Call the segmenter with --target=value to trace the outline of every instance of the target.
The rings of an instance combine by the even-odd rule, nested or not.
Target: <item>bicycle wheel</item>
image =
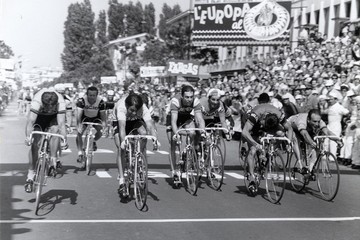
[[[334,155],[330,152],[326,152],[318,156],[316,167],[316,176],[318,188],[322,196],[325,200],[330,201],[334,199],[337,194],[339,188],[340,180],[340,173],[338,163]]]
[[[300,192],[304,189],[306,184],[305,183],[304,175],[300,172],[301,170],[299,162],[296,158],[294,153],[292,153],[290,157],[289,164],[289,177],[290,183],[292,187],[295,192]]]
[[[246,142],[241,139],[240,138],[238,152],[240,166],[244,171],[245,165],[247,154],[247,146]]]
[[[198,187],[199,177],[199,167],[195,151],[192,147],[186,150],[186,165],[185,169],[186,171],[185,176],[186,174],[187,187],[187,191],[193,195],[195,195],[197,191]]]
[[[91,137],[87,142],[86,147],[85,153],[86,159],[85,167],[86,169],[86,174],[89,175],[90,175],[92,162],[93,156],[91,147],[92,149],[93,145],[93,141]]]
[[[46,157],[45,155],[41,158],[43,159],[39,159],[37,165],[36,169],[36,173],[34,182],[35,200],[36,198],[35,205],[35,213],[37,214],[41,198],[42,190],[42,189],[45,184],[46,170],[47,170],[45,164],[46,166]]]
[[[275,152],[273,156],[270,156],[266,165],[265,175],[266,187],[267,194],[269,198],[269,200],[273,203],[278,203],[281,199],[283,195],[286,183],[286,169],[284,160],[282,155],[281,155],[277,152]]]
[[[222,136],[222,132],[217,133],[219,134],[217,144],[218,145],[220,149],[223,154],[224,161],[226,158],[226,146],[224,138]]]
[[[134,188],[135,204],[136,206],[140,211],[143,210],[146,205],[147,196],[148,192],[148,171],[147,160],[141,152],[136,158],[134,169]]]
[[[220,148],[216,145],[215,144],[212,148],[211,146],[211,152],[208,156],[207,162],[208,166],[207,171],[208,169],[208,177],[210,181],[212,189],[219,191],[223,183],[224,173],[224,165],[225,161]]]

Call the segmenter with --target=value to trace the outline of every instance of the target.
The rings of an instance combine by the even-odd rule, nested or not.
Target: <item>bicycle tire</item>
[[[93,157],[92,150],[89,149],[93,147],[93,141],[91,137],[89,137],[89,139],[87,141],[85,153],[86,158],[86,162],[85,166],[86,174],[89,175],[90,175],[91,172],[92,160]]]
[[[284,160],[282,155],[277,152],[275,152],[273,156],[270,156],[267,161],[266,165],[265,174],[266,190],[269,200],[273,203],[279,203],[283,196],[285,188],[286,182],[286,168]]]
[[[186,168],[185,166],[186,173],[185,171],[187,185],[186,186],[187,191],[192,195],[196,195],[198,189],[199,177],[200,179],[199,172],[200,172],[199,165],[197,159],[196,153],[193,147],[191,147],[186,150]]]
[[[46,158],[45,153],[41,160],[39,158],[38,163],[37,170],[34,183],[34,186],[37,186],[34,188],[35,194],[35,213],[37,214],[39,207],[41,201],[42,189],[45,184],[46,168]]]
[[[241,166],[242,170],[244,170],[246,161],[247,154],[248,152],[245,146],[246,146],[245,142],[241,139],[240,138],[238,152],[239,160],[240,168]]]
[[[218,191],[220,190],[223,183],[224,175],[224,170],[225,160],[222,154],[220,147],[216,145],[215,145],[210,148],[211,153],[208,156],[207,162],[208,168],[208,176],[210,184],[210,185],[214,190]]]
[[[135,204],[138,210],[143,210],[146,205],[148,190],[148,169],[147,160],[145,156],[141,153],[139,153],[139,154],[136,158],[134,169],[134,192]]]
[[[293,190],[298,193],[302,191],[305,187],[306,183],[304,177],[304,175],[299,171],[301,171],[299,163],[299,160],[297,160],[294,153],[293,152],[290,156],[289,165],[289,180]]]
[[[316,165],[316,176],[318,189],[324,199],[328,201],[332,201],[337,195],[340,183],[340,173],[339,166],[337,160],[333,154],[329,152],[325,152],[320,154],[317,160]]]
[[[224,138],[222,136],[222,132],[217,133],[219,134],[219,136],[217,144],[222,152],[223,154],[224,161],[226,158],[226,144]]]

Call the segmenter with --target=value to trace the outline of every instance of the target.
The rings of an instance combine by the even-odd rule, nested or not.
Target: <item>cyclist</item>
[[[296,158],[301,160],[300,156],[299,145],[299,141],[305,142],[306,146],[306,152],[310,157],[309,162],[309,166],[306,166],[302,160],[298,161],[301,169],[299,172],[309,177],[309,173],[313,178],[312,170],[316,160],[316,155],[315,151],[316,147],[316,142],[312,139],[316,136],[322,133],[326,135],[336,136],[333,132],[328,129],[325,122],[321,118],[321,114],[320,110],[316,109],[312,109],[307,113],[300,113],[296,115],[291,116],[288,120],[291,126],[295,133],[293,140],[294,146],[293,144],[294,153],[297,155]],[[342,141],[340,140],[335,141],[340,145],[342,145]]]
[[[286,120],[283,113],[277,108],[271,105],[269,95],[266,93],[261,93],[258,98],[259,105],[255,106],[251,111],[245,124],[242,132],[243,138],[248,142],[249,146],[249,152],[246,160],[248,164],[249,178],[250,183],[249,186],[249,190],[253,192],[257,192],[257,185],[255,181],[254,171],[255,159],[254,157],[256,153],[260,153],[260,157],[263,158],[263,154],[262,145],[259,143],[260,137],[267,133],[278,136],[284,136],[284,131],[286,131],[287,137],[292,140],[293,131],[290,125]]]
[[[39,142],[42,136],[34,135],[32,143],[30,137],[33,130],[40,131],[45,131],[53,133],[59,133],[63,135],[65,139],[65,142],[61,142],[61,149],[67,149],[65,118],[65,101],[61,95],[53,90],[47,89],[41,89],[34,97],[30,107],[30,111],[27,117],[27,121],[25,131],[26,136],[25,141],[26,144],[31,146],[29,154],[29,166],[27,178],[25,186],[25,191],[29,193],[32,192],[33,186],[33,180],[35,173],[34,171],[36,163],[38,159]],[[53,168],[61,168],[61,164],[57,156],[57,152],[59,144],[59,138],[51,138],[50,143],[50,155]]]
[[[195,126],[194,118],[199,127],[200,128],[204,129],[205,125],[201,109],[200,101],[196,98],[194,96],[195,91],[193,87],[189,85],[183,85],[181,88],[181,95],[178,94],[173,97],[170,102],[170,112],[167,118],[167,126],[171,126],[171,139],[170,137],[171,145],[171,168],[174,182],[178,182],[179,180],[180,173],[175,170],[176,163],[175,152],[175,146],[179,136],[175,135],[179,127],[186,128],[194,128]],[[199,148],[198,142],[199,140],[196,136],[195,138],[195,133],[191,130],[190,137],[194,140],[195,148]]]
[[[202,107],[202,112],[205,123],[205,126],[210,127],[214,127],[217,122],[221,124],[223,128],[225,128],[229,130],[227,125],[226,123],[226,119],[224,103],[220,101],[220,90],[216,89],[210,89],[207,95],[207,98],[202,98],[200,99],[200,103]],[[229,131],[225,133],[225,135],[227,140],[230,140],[230,136]]]
[[[83,142],[82,137],[83,133],[87,126],[82,124],[83,121],[90,122],[94,122],[101,121],[103,126],[94,125],[96,132],[93,144],[93,150],[96,151],[97,147],[96,141],[100,139],[102,135],[101,129],[102,130],[106,122],[105,109],[105,103],[98,94],[98,89],[94,86],[90,86],[92,87],[87,88],[86,95],[78,99],[76,104],[77,108],[77,122],[78,130],[76,141],[78,152],[78,162],[82,162],[83,156]]]
[[[140,94],[132,93],[118,101],[115,106],[115,112],[117,121],[114,125],[114,129],[115,143],[118,148],[117,155],[117,162],[119,174],[119,188],[118,190],[120,194],[123,194],[125,189],[124,168],[126,159],[125,158],[125,136],[136,130],[134,134],[145,135],[148,133],[156,137],[157,136],[149,110],[144,103],[142,98]],[[143,141],[141,148],[145,156],[146,141]],[[155,146],[159,147],[161,143],[157,142]]]
[[[57,84],[56,86],[55,84],[55,91],[56,91],[62,95],[64,99],[66,108],[66,124],[67,132],[70,133],[71,131],[72,120],[73,110],[72,101],[73,101],[71,97],[65,93],[66,91],[65,87],[61,84]]]

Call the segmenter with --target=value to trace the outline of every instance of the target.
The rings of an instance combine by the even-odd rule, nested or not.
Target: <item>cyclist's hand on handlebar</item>
[[[341,148],[345,145],[344,144],[343,141],[341,139],[336,141],[340,149]]]
[[[65,141],[61,141],[61,150],[65,150],[68,149],[68,143],[65,139]]]
[[[153,150],[155,151],[159,150],[159,149],[161,145],[159,141],[158,140],[154,140],[156,141],[153,141]]]
[[[176,141],[175,142],[180,140],[180,136],[178,134],[174,134],[172,138],[174,140],[172,141]]]
[[[201,135],[201,139],[206,140],[207,138],[207,133],[205,132],[201,132],[200,137]]]
[[[225,136],[227,141],[230,141],[231,139],[232,138],[230,133],[226,133]]]
[[[31,145],[31,141],[30,137],[26,137],[25,140],[25,145],[30,146]]]
[[[311,144],[311,147],[315,149],[317,146],[316,142],[313,141]]]
[[[125,141],[122,141],[120,145],[121,150],[122,149],[125,149]]]

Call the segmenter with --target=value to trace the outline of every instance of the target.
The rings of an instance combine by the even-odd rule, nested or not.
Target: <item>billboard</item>
[[[193,77],[198,77],[200,65],[200,63],[196,61],[184,60],[169,60],[167,63],[166,69],[168,77],[169,76],[174,76]]]
[[[291,1],[264,0],[260,2],[214,3],[204,4],[196,4],[194,7],[194,26],[192,34],[192,42],[194,46],[267,46],[282,45],[290,40]]]
[[[154,66],[150,67],[140,67],[140,77],[161,77],[165,75],[165,66]]]

